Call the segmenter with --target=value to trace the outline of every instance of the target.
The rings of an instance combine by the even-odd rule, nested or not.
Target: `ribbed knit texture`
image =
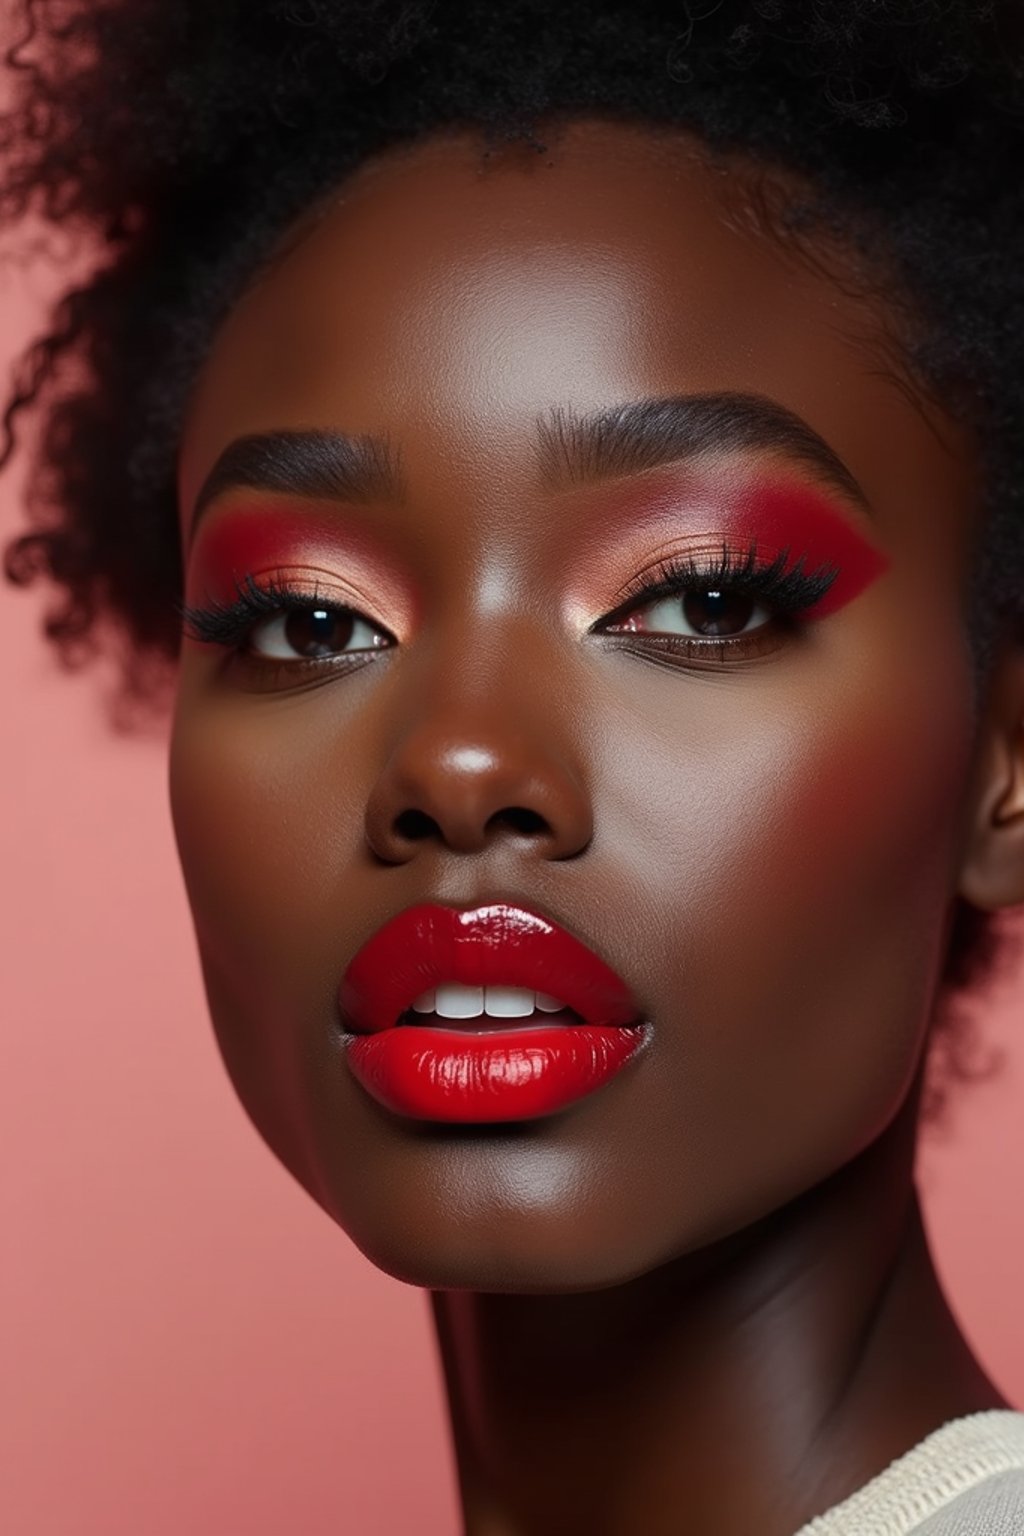
[[[846,1500],[802,1527],[796,1536],[904,1536],[910,1532],[930,1536],[1024,1536],[1024,1413],[1007,1410],[989,1410],[954,1420],[939,1428]]]

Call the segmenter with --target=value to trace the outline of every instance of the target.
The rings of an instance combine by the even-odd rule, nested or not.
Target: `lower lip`
[[[453,1123],[495,1123],[530,1120],[557,1112],[596,1091],[624,1068],[645,1037],[645,1026],[548,1024],[476,1031],[407,1024],[351,1038],[346,1057],[354,1077],[369,1094],[390,1111],[412,1118]]]

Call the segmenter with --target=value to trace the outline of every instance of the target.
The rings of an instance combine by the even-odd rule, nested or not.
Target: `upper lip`
[[[355,1032],[375,1032],[392,1027],[419,994],[447,981],[478,986],[503,984],[553,994],[590,1024],[626,1025],[636,1022],[641,1010],[624,980],[585,944],[549,918],[512,903],[499,901],[461,909],[426,902],[404,909],[375,932],[350,961],[339,987],[339,1005]]]

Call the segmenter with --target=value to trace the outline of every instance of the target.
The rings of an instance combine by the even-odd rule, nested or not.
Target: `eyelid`
[[[375,597],[361,591],[354,581],[339,578],[336,572],[324,570],[317,566],[301,566],[281,563],[262,570],[248,571],[244,574],[258,584],[272,584],[294,590],[311,599],[362,610],[374,608],[376,601]]]
[[[230,582],[215,584],[221,590],[211,593],[207,588],[200,598],[189,603],[190,608],[229,608],[245,595],[250,586],[261,591],[283,588],[297,601],[322,604],[328,607],[350,610],[369,623],[400,640],[403,636],[381,611],[386,605],[379,602],[375,596],[363,594],[354,581],[341,579],[335,571],[325,571],[321,566],[278,564],[256,571],[232,571]]]
[[[595,535],[583,547],[571,575],[570,613],[582,630],[618,602],[627,576],[673,554],[721,546],[724,538],[730,545],[756,543],[770,559],[785,547],[805,555],[808,570],[824,564],[839,565],[841,573],[821,612],[837,611],[888,569],[890,560],[882,545],[883,529],[868,521],[868,514],[850,506],[786,469],[728,464],[716,467],[676,466],[595,492],[580,489],[572,515],[586,518]]]
[[[330,592],[340,604],[357,609],[402,640],[408,637],[421,603],[412,571],[366,521],[315,505],[243,503],[211,507],[200,522],[187,564],[186,583],[190,603],[202,602],[211,596],[223,600],[237,596],[234,581],[248,574],[290,585],[300,581]]]
[[[795,541],[788,545],[774,539],[766,540],[753,533],[746,544],[733,534],[701,535],[694,541],[674,540],[653,558],[645,557],[639,565],[639,575],[617,584],[609,599],[601,604],[597,620],[593,618],[595,603],[582,601],[578,594],[573,604],[574,615],[586,630],[596,623],[606,622],[630,602],[643,603],[654,599],[640,591],[643,585],[656,583],[658,570],[673,565],[685,567],[690,562],[696,567],[695,578],[702,578],[704,568],[722,561],[724,549],[732,560],[745,557],[749,550],[756,551],[755,571],[769,567],[785,555],[785,580],[799,569],[808,578],[827,570],[835,573],[826,590],[802,615],[818,621],[845,607],[889,568],[889,560],[872,546],[856,541],[850,546],[840,544],[833,553],[820,539],[810,549]]]
[[[743,566],[750,572],[758,572],[778,564],[780,558],[785,557],[783,569],[787,571],[800,565],[806,570],[817,568],[802,552],[759,539],[718,535],[704,537],[698,542],[689,541],[681,546],[677,540],[645,562],[637,574],[629,578],[621,585],[613,600],[617,605],[643,594],[645,588],[656,584],[667,568],[677,571],[691,566],[695,576],[703,579],[706,572],[729,566],[734,576],[736,567]]]
[[[617,604],[591,627],[591,632],[610,632],[611,627],[669,598],[718,589],[747,597],[781,617],[807,623],[818,613],[840,573],[838,567],[822,565],[809,569],[803,556],[793,558],[790,551],[778,551],[772,559],[753,542],[745,548],[731,546],[723,539],[716,549],[676,553],[647,566],[621,590]]]

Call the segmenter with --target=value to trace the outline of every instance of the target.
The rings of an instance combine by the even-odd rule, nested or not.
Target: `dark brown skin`
[[[344,589],[346,541],[368,534],[415,614],[404,637],[357,670],[266,685],[215,647],[185,641],[172,747],[171,802],[214,1024],[228,1070],[253,1123],[286,1167],[378,1266],[434,1292],[469,1536],[790,1536],[951,1417],[1003,1404],[962,1341],[939,1289],[922,1231],[912,1172],[921,1070],[955,895],[990,909],[1024,900],[1024,659],[1004,645],[976,709],[963,622],[968,564],[979,533],[975,455],[949,418],[914,394],[891,362],[893,318],[882,294],[863,295],[835,250],[796,258],[744,213],[744,178],[711,168],[692,141],[635,127],[584,122],[556,135],[546,156],[514,149],[483,160],[477,140],[457,135],[388,155],[360,172],[239,302],[218,336],[192,401],[180,457],[184,537],[201,483],[227,445],[244,433],[315,428],[386,437],[402,462],[406,493],[374,503],[317,500],[338,521],[338,553],[322,574]],[[737,662],[696,664],[589,633],[665,540],[625,544],[620,509],[644,478],[552,486],[539,467],[537,415],[724,389],[767,396],[806,420],[856,477],[871,506],[869,534],[891,563],[885,576],[806,635]],[[335,992],[349,958],[388,917],[421,900],[468,906],[497,899],[541,910],[581,937],[629,981],[653,1026],[651,1043],[626,1073],[561,1114],[521,1126],[461,1130],[402,1121],[373,1102],[346,1071]],[[777,471],[779,455],[751,448],[715,459],[713,471]],[[203,520],[243,505],[314,503],[228,487]],[[387,630],[386,602],[361,578],[368,620]],[[818,484],[808,465],[787,464],[797,484]]]

